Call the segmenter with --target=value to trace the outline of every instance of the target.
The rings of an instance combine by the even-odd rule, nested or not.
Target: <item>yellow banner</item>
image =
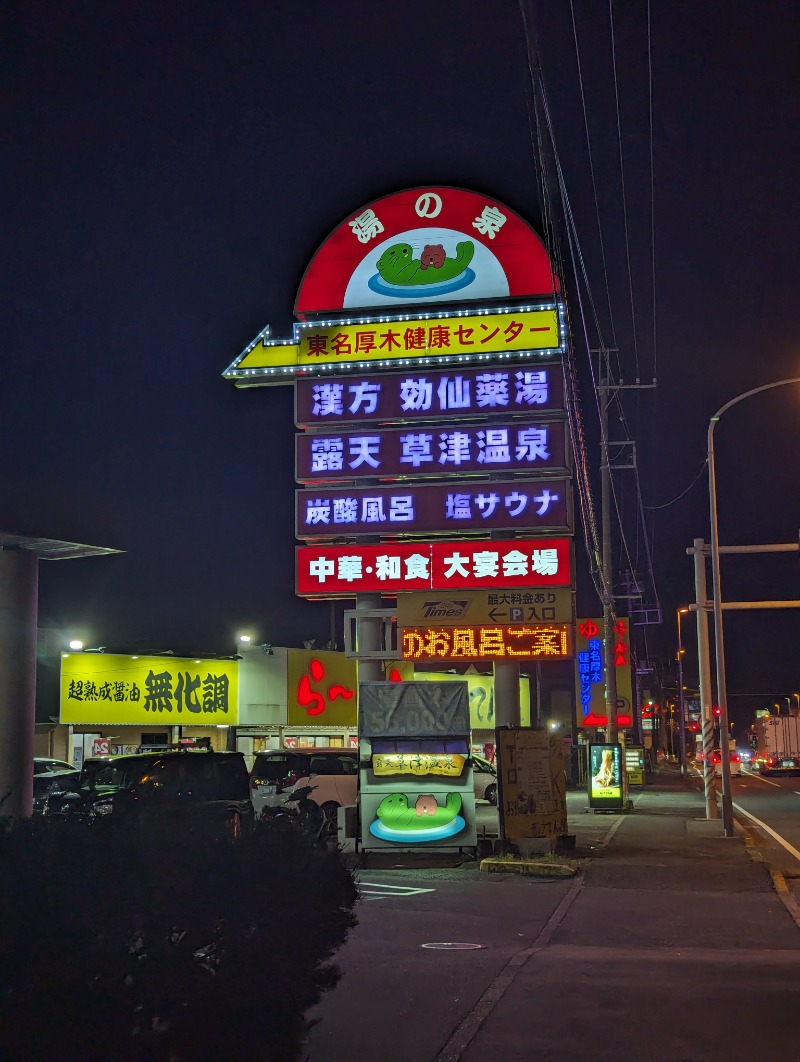
[[[357,324],[324,323],[295,326],[295,342],[262,338],[226,371],[232,374],[247,370],[265,368],[292,371],[305,366],[347,365],[350,369],[363,362],[407,361],[453,355],[465,360],[489,353],[555,350],[560,348],[559,316],[556,309],[549,309],[407,319],[374,321]]]
[[[464,756],[457,754],[408,753],[394,753],[390,754],[374,754],[372,758],[373,772],[377,776],[403,775],[408,774],[424,776],[431,775],[461,777],[466,761]]]
[[[236,661],[230,660],[180,658],[169,656],[135,656],[80,652],[61,654],[60,722],[64,724],[87,725],[172,725],[193,726],[236,725],[238,718],[238,669]]]

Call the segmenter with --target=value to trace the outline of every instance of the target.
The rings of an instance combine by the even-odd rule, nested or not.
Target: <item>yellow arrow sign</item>
[[[320,371],[343,373],[362,371],[364,365],[400,367],[416,363],[437,364],[496,360],[497,355],[554,354],[562,351],[562,335],[559,308],[552,305],[545,308],[524,308],[472,314],[405,316],[333,322],[303,322],[295,326],[292,340],[271,340],[266,329],[223,374],[240,385],[290,383],[298,374]]]

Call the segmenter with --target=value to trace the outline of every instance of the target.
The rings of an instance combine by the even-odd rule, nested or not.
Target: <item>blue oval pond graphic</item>
[[[468,267],[457,276],[447,281],[425,285],[399,285],[388,283],[377,273],[368,280],[368,286],[373,292],[386,296],[406,300],[406,301],[429,298],[432,296],[446,294],[463,289],[473,282],[475,278],[475,272]]]
[[[375,836],[386,841],[408,843],[415,843],[427,841],[441,840],[455,835],[465,828],[465,819],[457,814],[454,819],[441,826],[409,831],[395,829],[385,826],[377,817],[370,825],[369,830]]]

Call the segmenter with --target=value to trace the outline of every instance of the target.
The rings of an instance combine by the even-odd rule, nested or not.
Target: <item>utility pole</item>
[[[614,646],[616,633],[615,629],[611,528],[611,474],[608,437],[608,411],[611,398],[610,390],[610,370],[607,352],[603,352],[604,361],[601,365],[600,408],[601,448],[600,460],[601,486],[602,579],[605,686],[605,705],[607,720],[605,741],[610,744],[617,744],[619,740],[617,721],[617,688]]]
[[[680,745],[681,753],[680,757],[681,773],[683,777],[687,777],[686,718],[686,710],[684,694],[683,655],[684,651],[682,641],[681,616],[689,612],[689,608],[678,608],[677,613],[678,651],[678,673],[679,695],[680,725]]]
[[[597,351],[591,351],[598,354],[600,429],[601,518],[602,554],[601,560],[602,580],[605,687],[605,703],[607,722],[605,741],[610,744],[618,744],[617,707],[618,699],[615,650],[616,638],[616,623],[611,529],[612,491],[610,447],[608,423],[609,419],[609,408],[613,397],[623,390],[656,387],[656,380],[652,384],[642,384],[638,377],[634,384],[624,384],[621,379],[612,385],[609,355],[617,350],[605,347]],[[621,449],[632,446],[631,442],[626,441],[615,445]],[[620,467],[635,467],[635,462]]]

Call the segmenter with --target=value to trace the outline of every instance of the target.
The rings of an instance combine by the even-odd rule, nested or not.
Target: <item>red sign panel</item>
[[[499,541],[433,542],[307,546],[296,549],[296,593],[303,597],[351,597],[358,593],[382,593],[393,595],[403,591],[426,590],[502,589],[571,585],[570,541],[564,537]]]
[[[296,436],[296,479],[303,484],[361,478],[409,478],[509,471],[528,474],[567,472],[566,421],[543,423],[520,420],[513,423],[480,422],[444,429],[440,426],[422,429],[418,426],[402,429],[369,428],[360,431],[317,434],[304,433]]]
[[[299,377],[295,383],[295,423],[299,426],[323,427],[367,421],[397,422],[473,418],[496,414],[505,416],[565,410],[563,372],[561,364],[547,364],[529,368],[517,366],[470,369],[466,368],[433,370],[418,365],[402,373],[366,374],[326,380]]]
[[[534,625],[530,626],[499,627],[481,626],[434,628],[402,628],[402,659],[416,660],[539,659],[562,659],[570,656],[568,630],[566,625]]]
[[[358,535],[447,533],[455,536],[466,530],[519,530],[528,533],[539,530],[565,532],[570,531],[569,483],[565,480],[516,480],[504,482],[490,481],[452,484],[399,484],[389,487],[318,489],[296,491],[296,537],[309,540],[326,537],[342,538]]]
[[[553,294],[559,286],[542,240],[524,220],[504,204],[476,192],[441,186],[404,190],[360,207],[328,236],[308,266],[298,292],[295,309],[296,317],[354,307],[385,307],[459,301],[483,301],[507,297]]]

